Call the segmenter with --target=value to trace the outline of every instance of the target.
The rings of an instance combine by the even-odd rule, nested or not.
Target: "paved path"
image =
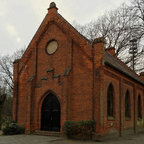
[[[11,136],[0,136],[0,144],[49,144],[51,142],[57,141],[57,140],[61,141],[62,139],[61,137],[57,137],[45,136],[29,135],[13,135]]]
[[[11,135],[6,136],[0,135],[0,144],[144,144],[144,133],[137,133],[139,134],[134,134],[126,136],[121,137],[114,140],[110,140],[101,142],[85,141],[80,141],[70,140],[59,137],[46,136],[32,135],[15,135],[9,136]]]

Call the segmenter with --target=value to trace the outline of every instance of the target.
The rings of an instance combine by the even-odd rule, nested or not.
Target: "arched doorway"
[[[41,112],[41,130],[46,131],[54,131],[59,132],[60,130],[60,104],[57,98],[54,94],[50,93],[44,100],[42,105]]]

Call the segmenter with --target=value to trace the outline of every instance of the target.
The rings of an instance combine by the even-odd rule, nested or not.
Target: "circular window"
[[[57,41],[52,41],[48,44],[47,49],[47,53],[49,54],[53,54],[57,49],[58,45]]]

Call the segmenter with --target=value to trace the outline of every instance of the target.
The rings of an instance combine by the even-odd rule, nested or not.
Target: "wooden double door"
[[[46,131],[54,131],[59,132],[60,130],[60,104],[57,98],[54,94],[50,93],[44,100],[42,105],[41,114],[41,130]]]

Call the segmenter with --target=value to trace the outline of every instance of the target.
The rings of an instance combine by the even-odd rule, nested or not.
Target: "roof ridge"
[[[139,77],[138,74],[137,74],[131,69],[123,62],[117,57],[115,55],[114,59],[115,58],[125,67],[129,69],[132,73],[138,77]]]

